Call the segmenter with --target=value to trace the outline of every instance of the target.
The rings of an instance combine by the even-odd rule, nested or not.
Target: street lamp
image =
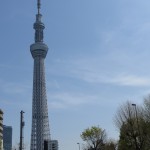
[[[131,105],[136,107],[136,104],[132,103],[134,104]]]
[[[136,104],[132,104],[132,105],[135,109],[136,116],[135,116],[137,121],[137,125],[139,136],[140,141],[141,143],[141,138],[140,134],[141,136],[140,131],[138,119],[137,110]]]
[[[137,120],[137,124],[138,124],[138,120],[137,111],[136,104],[132,104],[132,105],[135,109],[136,116],[135,116]]]
[[[79,150],[80,150],[80,143],[76,143],[79,145]]]

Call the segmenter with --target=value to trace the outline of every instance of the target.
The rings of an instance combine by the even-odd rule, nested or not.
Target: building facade
[[[47,141],[51,140],[50,137],[49,119],[48,116],[48,109],[47,102],[46,89],[45,74],[44,61],[46,57],[48,51],[48,47],[43,41],[43,31],[45,27],[42,21],[41,20],[42,16],[40,12],[40,0],[37,0],[37,5],[38,11],[36,16],[36,20],[33,26],[33,27],[35,30],[35,42],[30,46],[30,50],[33,58],[34,60],[34,68],[33,83],[32,112],[32,121],[31,140],[31,145],[30,149],[33,150],[43,150],[44,148],[44,141],[47,140]]]
[[[0,108],[0,150],[3,150],[3,112]]]
[[[12,150],[12,127],[10,126],[3,125],[3,146],[4,150]]]
[[[58,141],[56,140],[50,140],[49,143],[48,149],[51,150],[58,150]]]

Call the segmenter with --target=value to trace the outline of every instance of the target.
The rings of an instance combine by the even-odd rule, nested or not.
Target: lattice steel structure
[[[48,110],[47,102],[46,89],[45,77],[44,60],[46,57],[48,50],[48,48],[46,44],[44,44],[43,39],[43,31],[45,27],[41,20],[42,15],[40,13],[40,0],[37,0],[37,4],[38,12],[36,16],[36,21],[33,26],[35,30],[35,43],[30,46],[30,50],[33,58],[34,60],[34,66],[33,85],[33,91],[32,110],[32,122],[31,141],[31,145],[30,149],[33,150],[43,150],[44,148],[44,140],[50,140],[50,131],[49,127]]]

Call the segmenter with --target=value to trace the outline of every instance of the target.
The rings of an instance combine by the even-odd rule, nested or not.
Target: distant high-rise
[[[12,150],[12,127],[10,126],[3,125],[3,144],[4,150]]]
[[[34,66],[33,85],[33,90],[32,109],[32,122],[31,141],[31,150],[43,150],[44,148],[44,141],[50,141],[50,131],[49,127],[48,110],[47,102],[46,89],[45,77],[44,60],[46,57],[48,51],[48,47],[43,41],[43,31],[45,27],[41,19],[42,16],[40,12],[40,7],[41,5],[40,0],[37,0],[37,5],[38,11],[36,16],[36,20],[33,27],[34,27],[35,31],[35,43],[30,46],[30,50],[33,58],[34,60]]]
[[[3,148],[3,112],[0,108],[0,149],[2,150]]]

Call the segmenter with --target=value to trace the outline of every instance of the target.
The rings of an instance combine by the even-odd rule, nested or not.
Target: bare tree
[[[147,133],[150,133],[150,95],[148,95],[148,96],[144,98],[143,109],[144,118],[146,122],[146,123],[147,127],[146,125]],[[146,136],[147,140],[147,144],[150,148],[150,135],[149,134]]]
[[[115,116],[114,120],[116,127],[120,130],[124,123],[128,121],[129,121],[131,125],[133,124],[132,120],[130,119],[135,118],[135,111],[133,107],[132,108],[132,103],[128,101],[124,104],[122,105],[121,105],[117,111],[116,115]]]
[[[144,98],[144,103],[143,110],[144,116],[147,121],[150,121],[150,95],[148,95],[148,96]]]
[[[118,150],[129,150],[127,149],[134,150],[143,150],[146,146],[148,133],[146,132],[148,131],[147,124],[148,126],[147,122],[145,122],[143,115],[143,109],[140,107],[136,107],[136,105],[131,103],[132,102],[127,101],[126,103],[120,106],[116,114],[115,119],[115,123],[118,128],[120,131],[120,137],[118,146]]]

